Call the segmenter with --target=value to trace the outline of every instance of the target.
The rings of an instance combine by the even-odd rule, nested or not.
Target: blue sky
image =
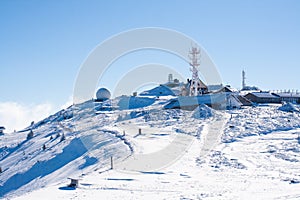
[[[234,1],[168,0],[161,1],[157,0],[142,1],[132,0],[120,1],[47,0],[43,1],[35,0],[1,0],[0,5],[0,57],[1,91],[0,102],[15,102],[25,105],[31,105],[49,103],[56,108],[68,101],[72,93],[75,80],[80,67],[91,51],[100,43],[111,36],[130,29],[146,27],[158,27],[172,29],[183,33],[195,39],[205,48],[217,66],[225,84],[230,84],[237,88],[241,88],[241,70],[245,69],[247,73],[247,84],[256,85],[263,89],[300,89],[299,84],[300,20],[300,2],[296,0],[290,0]],[[147,62],[164,62],[175,67],[189,75],[188,66],[184,69],[181,63],[177,65],[167,54],[165,61],[163,54],[158,55],[152,52],[152,56],[141,58],[138,53],[115,63],[116,68],[125,63],[129,66]],[[111,88],[114,83],[107,82],[101,84]],[[118,72],[112,70],[111,75]]]

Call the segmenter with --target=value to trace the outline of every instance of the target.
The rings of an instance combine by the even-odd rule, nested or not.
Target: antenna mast
[[[246,74],[244,70],[242,72],[242,89],[246,87]]]
[[[191,67],[190,69],[192,73],[192,78],[190,88],[190,96],[198,96],[201,91],[199,93],[200,85],[200,80],[198,74],[198,68],[200,65],[199,61],[200,53],[200,49],[199,49],[196,47],[192,47],[190,51],[189,52],[189,57],[191,61],[190,63],[189,63]]]

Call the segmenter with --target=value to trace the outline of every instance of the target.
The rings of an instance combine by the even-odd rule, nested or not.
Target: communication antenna
[[[192,73],[192,78],[190,88],[190,96],[198,96],[199,94],[199,86],[201,85],[198,73],[198,68],[200,65],[199,61],[200,55],[200,49],[197,47],[193,47],[193,45],[189,52],[190,63],[189,63],[191,67],[190,69]]]
[[[243,69],[242,74],[242,89],[246,87],[246,73]]]

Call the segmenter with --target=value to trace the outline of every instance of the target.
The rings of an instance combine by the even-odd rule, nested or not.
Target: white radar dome
[[[108,89],[104,88],[100,88],[100,90],[99,88],[96,94],[97,101],[104,101],[108,99],[110,99],[111,95],[110,91]]]

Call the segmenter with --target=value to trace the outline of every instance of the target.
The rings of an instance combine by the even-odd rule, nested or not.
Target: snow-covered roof
[[[207,86],[210,91],[217,91],[223,88],[224,87],[221,83],[220,85],[209,85]]]
[[[276,93],[276,95],[278,95],[280,97],[287,97],[300,98],[300,94],[290,93]]]
[[[139,108],[146,107],[153,104],[155,102],[155,98],[142,97],[128,96],[122,96],[119,98],[119,102],[117,104],[119,108],[119,109],[123,110],[130,109],[134,109]]]
[[[250,93],[253,95],[260,98],[279,98],[279,96],[277,96],[271,93],[267,92],[252,92],[254,93]]]
[[[258,87],[254,86],[246,86],[241,90],[244,91],[249,91],[254,90],[259,91],[260,89]]]
[[[143,96],[167,96],[172,95],[170,96],[175,96],[175,93],[168,87],[164,85],[160,85],[154,88],[143,92],[138,95]]]
[[[241,93],[239,94],[244,96],[250,93],[262,92],[259,90],[240,90],[241,91],[238,93]]]
[[[237,92],[237,90],[233,88],[230,87],[230,86],[226,86],[220,89],[221,90],[216,91],[216,93],[221,92],[225,92],[232,93]]]

